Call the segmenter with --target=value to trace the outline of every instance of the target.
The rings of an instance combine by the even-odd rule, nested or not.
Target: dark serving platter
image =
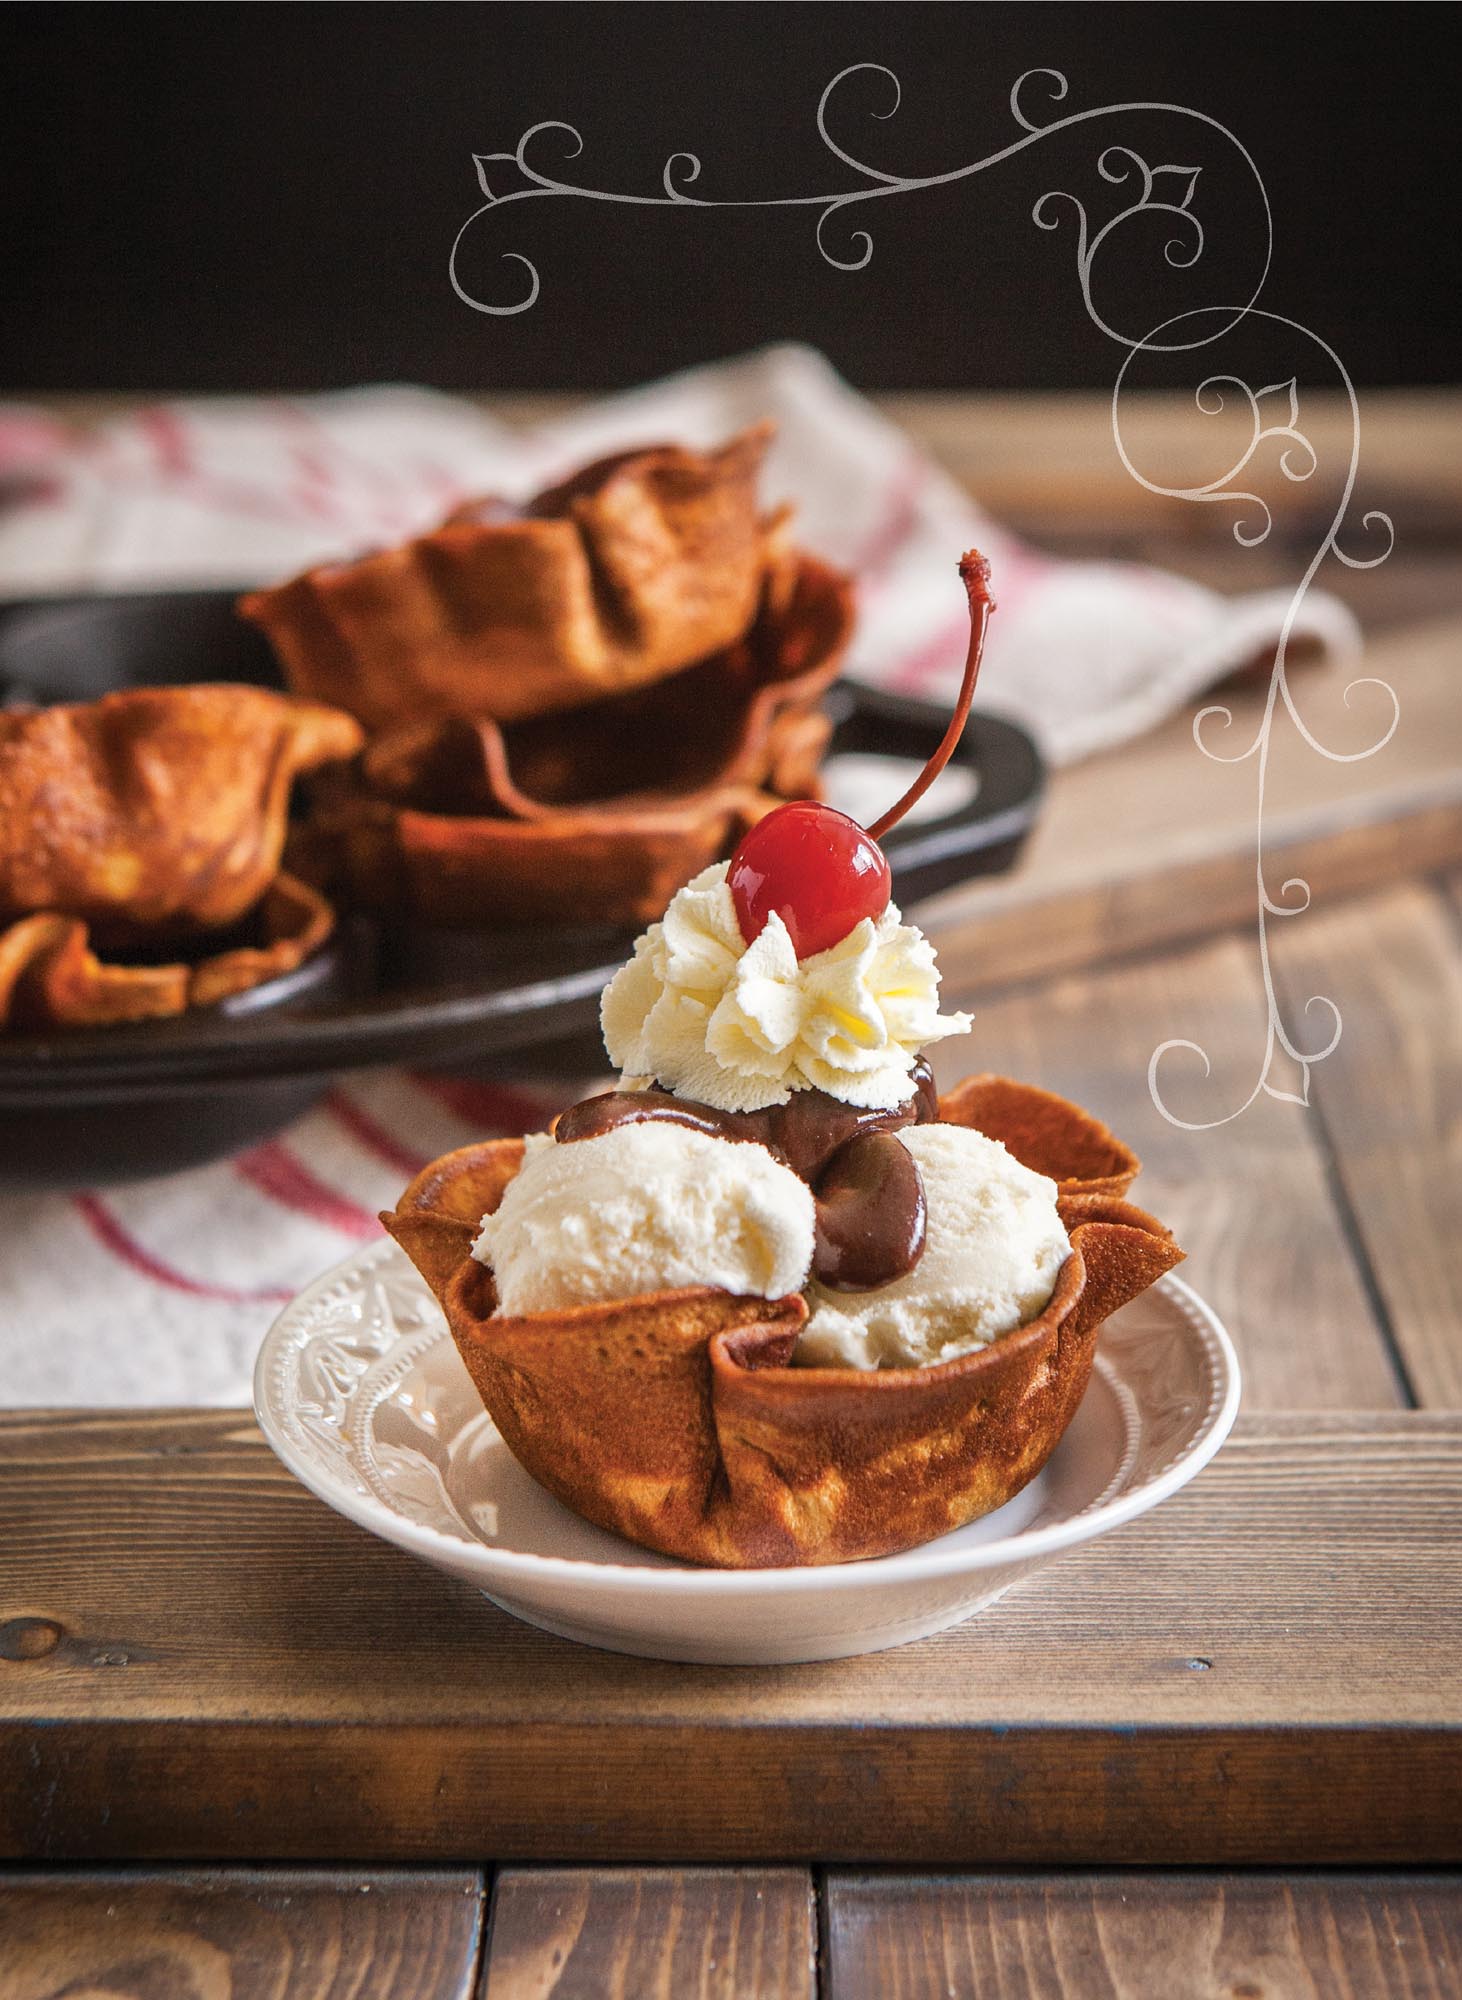
[[[168,1172],[223,1155],[266,1135],[308,1107],[340,1071],[403,1062],[500,1074],[590,1076],[605,1068],[597,1031],[598,994],[630,950],[632,931],[600,928],[470,935],[387,931],[352,917],[325,952],[285,980],[174,1020],[38,1036],[0,1035],[0,1188],[75,1187]],[[233,592],[195,591],[13,603],[0,608],[0,701],[86,700],[119,686],[217,680],[278,684],[277,670],[262,636],[235,616]],[[906,909],[959,881],[1008,869],[1036,817],[1044,773],[1027,733],[1004,719],[972,715],[951,772],[966,794],[951,810],[897,827],[885,840],[897,901]],[[876,757],[922,764],[940,739],[948,719],[944,709],[844,681],[828,699],[836,725],[827,764],[833,774]],[[894,763],[882,803],[898,795],[908,778]]]

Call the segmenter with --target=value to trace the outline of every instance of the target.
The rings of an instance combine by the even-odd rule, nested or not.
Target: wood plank
[[[937,941],[947,976],[964,991],[990,988],[1253,923],[1255,915],[1256,765],[1218,763],[1193,742],[1191,712],[1130,743],[1054,774],[1037,826],[1016,868],[1006,876],[957,889],[920,907],[919,921]],[[1456,701],[1455,663],[1462,645],[1462,619],[1447,618],[1389,635],[1369,648],[1359,673],[1388,681],[1402,705],[1403,725],[1377,755],[1349,766],[1320,758],[1282,719],[1274,725],[1268,775],[1264,841],[1273,884],[1297,873],[1310,879],[1315,907],[1407,874],[1440,869],[1462,860],[1462,705]],[[1347,711],[1343,695],[1355,672],[1324,666],[1295,675],[1296,699],[1318,739],[1347,755],[1372,742],[1391,712],[1381,696],[1361,692]],[[1254,685],[1224,693],[1235,717],[1230,741],[1247,745],[1258,726],[1265,691]]]
[[[1133,1197],[1168,1223],[1190,1255],[1183,1273],[1222,1316],[1240,1352],[1246,1408],[1386,1408],[1405,1399],[1331,1196],[1316,1118],[1302,1109],[1264,1096],[1233,1122],[1193,1133],[1161,1117],[1148,1090],[1148,1064],[1155,1047],[1172,1036],[1193,1039],[1209,1054],[1213,1072],[1204,1079],[1196,1059],[1174,1055],[1160,1073],[1169,1108],[1191,1120],[1222,1117],[1248,1098],[1263,1059],[1265,1009],[1255,954],[1248,940],[1227,938],[1182,955],[1076,974],[1030,991],[972,1004],[976,1015],[971,1038],[932,1051],[942,1082],[974,1066],[1038,1081],[1093,1109],[1133,1146],[1145,1163]]]
[[[812,1877],[806,1869],[507,1869],[498,1876],[494,1888],[488,1956],[481,1987],[482,2000],[684,2000],[809,2000],[816,1992],[816,1922]]]
[[[1462,1994],[1462,1887],[1454,1877],[1402,1875],[1364,1876],[1065,1875],[897,1878],[834,1873],[825,1884],[826,2000],[937,2000],[997,1992],[1003,2000],[1147,2000],[1152,1996],[1224,1996],[1226,2000],[1448,2000]]]
[[[4,2000],[51,2000],[60,1994],[127,1996],[127,2000],[182,2000],[182,1996],[227,1995],[237,2000],[463,2000],[472,1992],[477,1962],[483,1898],[482,1876],[473,1871],[372,1874],[340,1870],[214,1869],[195,1871],[0,1874],[0,1993]]]
[[[1002,519],[1038,539],[1054,526],[1116,520],[1128,528],[1163,529],[1176,543],[1232,542],[1232,515],[1227,508],[1163,499],[1132,478],[1114,447],[1110,396],[1075,392],[1046,395],[931,393],[883,396],[878,404]],[[1393,513],[1400,533],[1436,535],[1462,526],[1462,480],[1455,445],[1462,428],[1462,391],[1366,389],[1362,396],[1362,446],[1357,511],[1378,505]],[[1201,484],[1220,473],[1246,419],[1236,398],[1219,418],[1200,417],[1189,393],[1132,393],[1123,403],[1123,438],[1134,463],[1171,488]],[[1345,396],[1306,386],[1302,400],[1302,427],[1314,444],[1320,463],[1311,481],[1286,483],[1273,465],[1258,467],[1280,533],[1327,518],[1349,459],[1352,420]]]
[[[967,1625],[887,1655],[787,1669],[699,1669],[601,1654],[520,1625],[478,1595],[338,1519],[294,1482],[239,1413],[191,1412],[0,1419],[0,1857],[40,1860],[235,1858],[425,1861],[488,1853],[504,1861],[835,1862],[965,1865],[1438,1863],[1462,1859],[1462,1417],[1428,1414],[1266,1416],[1246,1424],[1196,1483],[1138,1522],[1045,1568]]]
[[[1336,1169],[1417,1399],[1425,1406],[1462,1408],[1462,961],[1455,913],[1434,891],[1409,885],[1378,897],[1276,923],[1271,927],[1271,957],[1289,1020],[1298,1026],[1311,995],[1328,995],[1340,1007],[1345,1024],[1338,1050],[1312,1071],[1312,1097],[1334,1149]]]

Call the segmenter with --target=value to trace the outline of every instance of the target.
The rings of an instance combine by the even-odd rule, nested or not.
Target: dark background
[[[961,184],[874,201],[828,227],[839,247],[866,225],[876,246],[866,271],[839,272],[817,254],[814,208],[696,211],[545,199],[514,205],[477,225],[463,256],[463,280],[492,300],[519,296],[526,275],[499,251],[531,255],[544,287],[535,308],[513,319],[474,313],[451,292],[446,269],[454,234],[481,199],[471,154],[512,148],[527,125],[557,117],[580,128],[585,150],[568,163],[551,138],[535,157],[601,189],[655,194],[666,154],[687,148],[703,158],[698,193],[749,198],[839,190],[861,183],[820,144],[814,118],[821,89],[845,65],[881,61],[902,79],[903,108],[890,119],[887,81],[852,78],[832,114],[836,137],[879,168],[908,175],[956,168],[1018,137],[1006,100],[1017,74],[1043,64],[1068,74],[1067,111],[1140,98],[1187,104],[1230,126],[1255,155],[1275,211],[1274,267],[1262,302],[1325,335],[1361,384],[1456,379],[1455,63],[1442,46],[1452,9],[1419,5],[307,5],[9,6],[0,9],[6,243],[0,386],[12,391],[311,388],[391,377],[467,389],[608,387],[781,337],[814,341],[860,386],[1040,388],[1109,385],[1120,353],[1083,314],[1074,268],[1075,230],[1039,231],[1030,207],[1046,188],[1074,189],[1102,222],[1121,200],[1094,172],[1100,145],[1120,140],[1159,162],[1203,167],[1195,204],[1209,231],[1205,259],[1186,277],[1160,261],[1169,228],[1147,217],[1113,239],[1095,274],[1097,304],[1137,335],[1186,305],[1249,297],[1262,248],[1262,209],[1234,148],[1190,120],[1136,112],[1057,135]]]

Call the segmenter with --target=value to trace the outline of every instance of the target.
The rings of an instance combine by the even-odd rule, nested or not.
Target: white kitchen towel
[[[392,1070],[343,1079],[287,1131],[232,1158],[180,1173],[90,1192],[0,1196],[0,1406],[235,1405],[248,1403],[253,1362],[264,1333],[282,1304],[310,1280],[380,1233],[378,1210],[394,1206],[405,1184],[436,1156],[484,1136],[543,1128],[563,1105],[540,1091]],[[147,1117],[145,1105],[125,1116]]]
[[[470,405],[417,389],[380,388],[312,398],[174,401],[83,427],[31,408],[0,408],[0,597],[197,583],[248,586],[427,527],[461,497],[490,490],[519,498],[582,460],[628,443],[673,438],[707,445],[767,415],[779,426],[762,485],[767,500],[796,502],[801,540],[858,575],[861,615],[850,670],[878,684],[940,700],[957,685],[968,625],[955,559],[972,545],[991,556],[997,602],[979,700],[1027,722],[1056,762],[1083,755],[1147,728],[1275,640],[1285,603],[1278,597],[1227,598],[1149,567],[1052,561],[1007,533],[905,436],[804,347],[778,347],[607,400],[527,435],[494,422]],[[0,1198],[0,1404],[242,1403],[258,1341],[282,1299],[379,1230],[374,1215],[428,1159],[479,1134],[541,1127],[558,1105],[537,1093],[399,1071],[344,1080],[287,1132],[225,1163],[98,1193]],[[1298,631],[1336,655],[1357,650],[1354,621],[1332,598],[1312,596]]]

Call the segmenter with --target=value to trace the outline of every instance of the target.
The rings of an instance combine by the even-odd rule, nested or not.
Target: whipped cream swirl
[[[892,903],[878,920],[864,919],[839,944],[799,962],[783,920],[774,913],[749,947],[742,936],[723,861],[704,870],[674,897],[663,919],[638,939],[633,956],[605,989],[600,1014],[606,1047],[629,1087],[652,1080],[678,1095],[728,1111],[754,1111],[786,1103],[794,1090],[814,1087],[857,1107],[889,1110],[913,1094],[912,1066],[928,1043],[970,1029],[970,1015],[938,1012],[939,975],[932,946],[917,928],[905,924]]]

